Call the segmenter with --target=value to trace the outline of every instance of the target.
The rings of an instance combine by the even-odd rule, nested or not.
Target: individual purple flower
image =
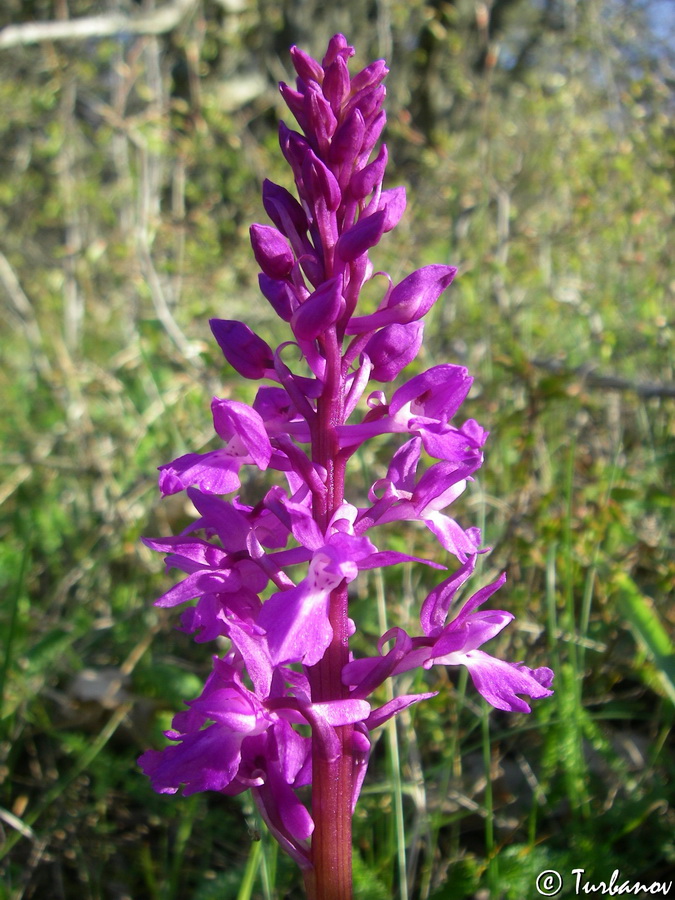
[[[421,666],[427,669],[435,665],[466,666],[476,688],[489,703],[498,709],[514,712],[530,712],[530,706],[517,694],[525,694],[536,699],[550,696],[553,672],[545,667],[532,670],[519,663],[508,663],[493,657],[478,648],[498,634],[515,616],[502,610],[475,611],[505,582],[505,575],[478,591],[465,602],[449,623],[445,621],[456,593],[474,571],[476,559],[474,555],[452,576],[432,590],[422,605],[420,620],[424,637],[410,637],[403,629],[393,628],[379,640],[380,656],[351,662],[343,669],[343,680],[352,687],[354,696],[360,696],[366,684],[369,693],[387,677]],[[395,645],[386,654],[382,654],[384,647],[393,640]]]
[[[240,487],[239,470],[243,465],[250,464],[264,470],[270,462],[272,448],[261,417],[255,410],[241,402],[214,398],[211,405],[215,430],[226,446],[203,454],[190,453],[180,457],[169,464],[159,467],[160,473],[159,486],[164,495],[172,494],[191,486],[196,486],[206,493],[223,494],[236,490]]]

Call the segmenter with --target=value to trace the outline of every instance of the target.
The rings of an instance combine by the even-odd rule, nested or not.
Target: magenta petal
[[[438,692],[428,692],[419,694],[405,695],[397,697],[374,710],[371,714],[365,721],[366,726],[371,730],[381,725],[397,713],[422,700],[436,696]]]
[[[369,156],[374,148],[386,124],[386,115],[384,111],[377,109],[378,104],[381,104],[384,98],[385,90],[383,86],[373,97],[374,107],[370,114],[363,105],[360,107],[366,121],[366,133],[364,137],[363,150],[363,156]]]
[[[468,669],[477,691],[495,708],[507,711],[530,712],[530,706],[516,694],[524,694],[536,699],[549,696],[554,692],[549,689],[553,679],[553,672],[548,668],[544,667],[532,670],[521,664],[509,663],[492,657],[480,650],[473,650],[465,655],[462,662]]]
[[[274,311],[279,317],[285,321],[290,321],[293,313],[299,304],[298,298],[291,284],[286,280],[271,278],[262,271],[258,277],[260,290],[264,297],[268,300]]]
[[[414,437],[401,446],[396,452],[392,458],[388,468],[387,477],[397,490],[412,494],[415,487],[416,470],[419,464],[422,447],[420,438]]]
[[[399,312],[405,310],[408,321],[424,316],[436,301],[442,292],[450,285],[457,271],[455,267],[440,265],[428,265],[412,273],[394,287],[389,297],[388,308],[396,308]]]
[[[495,581],[485,586],[478,591],[463,604],[458,614],[452,622],[453,626],[457,626],[463,622],[466,618],[472,615],[474,610],[485,602],[491,596],[506,583],[506,574],[502,573]]]
[[[306,665],[314,665],[319,662],[332,639],[333,633],[328,616],[330,592],[318,590],[305,579],[297,587],[273,594],[263,605],[258,621],[261,627],[266,629],[271,658],[274,665],[295,662],[302,662]]]
[[[440,265],[430,265],[411,273],[391,290],[385,306],[371,315],[352,318],[347,329],[347,334],[359,334],[392,323],[405,324],[422,318],[452,281],[456,272],[456,268]]]
[[[324,71],[320,64],[305,52],[294,45],[290,49],[291,59],[298,75],[305,81],[313,80],[321,84],[324,76]]]
[[[448,364],[441,364],[413,377],[394,392],[389,407],[389,412],[393,416],[405,408],[409,408],[411,415],[439,420],[452,418],[459,408],[469,392],[473,379],[465,367]]]
[[[465,654],[476,649],[500,633],[514,618],[513,614],[503,611],[485,611],[472,614],[460,624],[452,623],[445,628],[437,638],[431,649],[430,658],[435,664],[453,665],[462,660],[454,660],[454,654]]]
[[[303,131],[307,132],[309,128],[309,123],[306,114],[304,100],[304,93],[293,89],[286,84],[282,82],[279,85],[280,92],[285,102],[297,121]]]
[[[153,789],[159,793],[174,793],[184,784],[182,794],[186,796],[201,791],[211,790],[220,791],[228,785],[236,775],[240,760],[241,735],[231,732],[227,727],[213,724],[202,731],[181,736],[178,746],[170,746],[161,751],[148,751],[139,758],[138,762],[144,773],[150,777]]]
[[[304,841],[310,837],[314,829],[314,823],[307,809],[298,798],[292,789],[274,770],[269,770],[267,777],[267,782],[276,804],[280,820],[285,831],[296,841]]]
[[[311,757],[311,738],[305,737],[296,732],[290,723],[280,718],[275,724],[272,732],[276,745],[280,772],[287,784],[298,786],[305,783],[304,779],[307,775],[308,756]]]
[[[279,122],[279,142],[281,151],[292,169],[299,186],[303,183],[303,177],[302,173],[304,160],[306,156],[311,150],[309,143],[303,136],[287,127],[284,122]]]
[[[191,600],[204,594],[213,593],[227,592],[229,579],[227,573],[198,571],[190,575],[185,579],[172,587],[155,601],[155,605],[163,608],[172,607]]]
[[[213,641],[222,636],[226,636],[228,632],[228,623],[226,618],[225,609],[223,605],[215,594],[205,594],[200,597],[198,603],[193,607],[186,608],[181,615],[181,630],[187,633],[192,633],[196,642],[201,643]]]
[[[348,175],[360,151],[365,133],[365,123],[359,110],[354,110],[338,127],[333,137],[329,153],[329,159],[332,164],[342,167],[341,172],[346,170]]]
[[[369,129],[378,120],[386,117],[382,107],[386,91],[383,85],[369,86],[355,92],[353,90],[344,111],[346,115],[354,109],[359,108]],[[374,143],[374,139],[371,144],[367,136],[364,143],[364,149],[372,150]]]
[[[352,738],[353,744],[352,752],[353,766],[352,805],[351,806],[352,814],[354,813],[357,801],[366,775],[370,753],[371,745],[365,726],[361,724],[354,729]]]
[[[248,698],[243,691],[231,686],[212,690],[190,703],[191,708],[201,713],[205,720],[212,720],[234,732],[244,735],[259,733],[266,729],[270,723],[265,717],[259,701],[251,694]]]
[[[223,440],[230,442],[230,452],[253,462],[262,470],[267,469],[272,453],[272,447],[261,416],[256,410],[242,402],[224,399],[214,398],[211,405],[215,430]]]
[[[238,474],[241,462],[223,450],[217,450],[201,454],[188,453],[170,463],[159,467],[159,486],[163,496],[176,493],[188,487],[193,486],[208,494],[225,494],[236,490],[241,486]]]
[[[312,515],[311,509],[305,504],[286,499],[281,502],[280,519],[285,522],[295,538],[303,547],[313,551],[318,550],[324,543],[319,527]]]
[[[255,258],[263,272],[272,278],[284,278],[289,275],[294,264],[295,258],[287,242],[277,229],[270,226],[255,224],[250,226],[250,236]]]
[[[323,94],[321,88],[310,81],[305,92],[305,105],[307,129],[303,129],[307,134],[312,136],[315,147],[319,150],[322,157],[326,158],[330,147],[330,142],[337,126],[337,120],[329,102]]]
[[[383,663],[384,657],[369,657],[352,660],[343,667],[342,674],[342,683],[348,686],[355,686],[368,679],[370,680],[372,675],[377,672],[377,676],[373,680],[373,689],[381,684],[391,673],[394,667]],[[382,677],[378,677],[380,668],[384,673]]]
[[[361,219],[342,234],[337,242],[336,249],[339,256],[344,262],[352,262],[372,247],[378,243],[385,229],[386,214],[385,209]]]
[[[381,655],[386,644],[393,639],[394,643],[390,650],[384,655],[351,661],[344,666],[342,672],[342,680],[344,684],[353,687],[352,695],[359,697],[367,696],[388,678],[409,655],[413,649],[413,642],[404,630],[399,628],[393,628],[380,638],[378,646]]]
[[[290,797],[291,789],[287,786],[280,787],[279,791],[264,782],[259,785],[252,787],[252,795],[262,818],[273,836],[285,852],[303,869],[311,868],[308,849],[290,835],[281,818],[278,808],[277,793],[288,796],[288,801],[294,803],[300,803],[296,796]]]
[[[454,555],[460,562],[464,562],[479,551],[481,537],[479,529],[475,528],[464,529],[453,519],[438,512],[425,513],[423,520],[427,526],[436,536],[443,547]]]
[[[325,69],[336,60],[339,55],[346,60],[350,58],[355,54],[355,50],[347,41],[343,34],[337,33],[329,41],[326,53],[321,63]]]
[[[262,196],[264,208],[270,218],[278,229],[290,239],[292,240],[291,228],[295,230],[300,237],[307,231],[308,223],[306,214],[299,202],[289,191],[266,178],[263,183]]]
[[[408,562],[417,562],[431,567],[437,569],[446,569],[444,565],[435,561],[414,556],[398,551],[379,551],[370,555],[358,563],[358,569],[367,569],[378,568]]]
[[[337,114],[340,110],[344,99],[350,90],[350,78],[346,61],[343,55],[339,55],[326,70],[323,85],[323,93],[330,103],[331,107]]]
[[[423,417],[418,418],[414,417],[408,420],[408,426],[414,433],[418,433],[422,438],[426,452],[434,458],[454,462],[467,467],[466,475],[470,474],[477,470],[482,464],[483,458],[481,450],[474,445],[461,430],[444,424],[440,421],[430,422]]]
[[[424,633],[428,636],[433,636],[439,633],[444,626],[450,606],[459,588],[471,577],[476,565],[476,556],[474,555],[459,569],[450,577],[438,585],[428,594],[421,608],[420,620]]]
[[[370,705],[366,700],[352,699],[312,703],[313,712],[331,726],[336,726],[350,724],[366,720],[370,713]]]
[[[384,60],[380,59],[371,63],[351,78],[351,88],[352,92],[357,92],[367,88],[379,85],[386,76],[389,70]]]
[[[452,503],[465,490],[466,478],[475,470],[472,465],[463,466],[453,461],[444,460],[431,466],[424,473],[415,487],[410,500],[423,517],[428,512],[440,511]]]
[[[209,321],[212,332],[229,364],[243,377],[256,380],[264,377],[266,371],[273,368],[273,354],[271,349],[264,340],[243,323],[235,320],[223,320],[214,318]]]
[[[373,365],[372,378],[382,382],[389,382],[394,380],[407,365],[415,359],[421,346],[424,330],[424,323],[420,321],[405,325],[395,324],[387,326],[376,332],[366,345],[364,352],[370,359]]]
[[[247,549],[251,527],[244,514],[235,508],[231,503],[209,494],[192,489],[187,489],[188,496],[202,517],[201,527],[207,527],[216,532],[225,550],[229,553],[239,553]]]
[[[309,191],[315,196],[316,200],[321,200],[329,211],[337,210],[343,197],[338,183],[333,173],[311,149],[305,156],[302,166],[302,176]]]
[[[291,320],[291,328],[298,339],[311,341],[328,330],[338,319],[344,309],[345,302],[342,296],[342,277],[336,277],[325,282],[297,308]]]
[[[258,633],[261,629],[233,622],[229,622],[228,635],[245,661],[247,671],[256,692],[260,696],[264,697],[269,695],[273,670],[268,648],[264,636]]]
[[[388,154],[386,146],[384,143],[381,147],[377,156],[374,160],[352,176],[350,183],[350,191],[355,200],[360,201],[369,195],[374,189],[376,185],[381,184],[388,160]]]
[[[406,208],[406,192],[404,186],[383,190],[378,203],[379,208],[385,211],[384,232],[387,233],[395,228],[401,219]]]
[[[182,536],[161,538],[141,538],[142,542],[151,549],[185,559],[205,567],[214,568],[227,564],[228,556],[222,549],[206,541],[194,537]],[[174,568],[179,567],[177,561],[172,564]]]

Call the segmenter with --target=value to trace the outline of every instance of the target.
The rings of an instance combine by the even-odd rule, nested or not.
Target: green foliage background
[[[272,342],[284,336],[259,294],[248,239],[248,224],[265,220],[259,193],[264,176],[291,186],[276,146],[276,124],[284,113],[275,82],[292,79],[287,50],[295,42],[319,58],[330,35],[340,29],[357,48],[357,64],[387,57],[390,182],[408,186],[409,212],[372,258],[395,279],[430,261],[459,264],[460,276],[430,317],[420,368],[445,360],[468,364],[476,380],[466,412],[491,430],[486,466],[456,514],[463,524],[480,524],[493,551],[482,564],[485,581],[505,567],[510,575],[502,603],[519,617],[492,651],[557,669],[556,695],[528,717],[485,712],[467,679],[450,670],[424,676],[438,695],[380,737],[355,823],[357,897],[534,898],[537,872],[584,867],[597,882],[618,869],[630,880],[666,880],[675,862],[672,780],[673,626],[674,321],[672,251],[675,78],[672,10],[656,0],[345,1],[329,11],[317,0],[204,0],[187,4],[175,27],[152,36],[122,29],[112,37],[11,42],[9,27],[101,15],[151,16],[169,3],[8,0],[0,13],[0,397],[0,689],[0,816],[4,898],[227,898],[300,896],[298,879],[246,804],[213,796],[157,798],[134,765],[139,752],[160,741],[173,711],[198,691],[213,648],[192,644],[152,602],[167,586],[159,558],[143,550],[139,537],[174,532],[190,519],[181,499],[157,499],[154,467],[210,441],[209,396],[253,396],[224,366],[208,330],[208,316],[243,318]],[[428,576],[409,570],[358,582],[354,603],[364,653],[383,623],[412,623]],[[391,539],[424,554],[424,534],[400,532]],[[371,480],[384,460],[374,453],[361,461]]]

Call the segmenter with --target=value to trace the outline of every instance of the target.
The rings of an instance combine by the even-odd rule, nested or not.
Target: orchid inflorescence
[[[182,628],[200,642],[227,639],[200,696],[174,717],[168,748],[144,752],[139,762],[156,790],[163,793],[213,791],[233,796],[249,789],[263,818],[284,849],[307,871],[347,865],[328,858],[346,854],[347,826],[366,772],[371,731],[402,710],[434,693],[404,694],[377,706],[367,700],[389,677],[419,667],[465,665],[479,694],[499,710],[530,712],[521,694],[537,699],[551,695],[552,671],[499,660],[478,649],[513,620],[509,612],[479,609],[504,582],[504,576],[459,603],[455,596],[473,573],[482,542],[478,528],[463,529],[446,511],[481,465],[487,432],[473,420],[451,425],[472,384],[466,368],[442,363],[410,378],[389,395],[371,382],[390,385],[421,350],[425,316],[455,277],[454,266],[426,265],[394,284],[386,273],[374,272],[368,253],[399,222],[406,204],[404,187],[383,188],[388,149],[374,151],[385,122],[383,80],[388,70],[380,59],[350,78],[347,62],[354,52],[342,35],[335,35],[321,64],[294,46],[290,52],[298,76],[296,89],[281,84],[281,93],[303,133],[280,124],[280,148],[293,174],[298,197],[267,179],[262,188],[263,205],[273,225],[254,224],[250,231],[261,291],[276,314],[289,325],[293,337],[274,350],[242,321],[214,319],[209,324],[228,363],[241,377],[273,383],[259,387],[252,406],[236,400],[213,398],[212,415],[221,446],[206,453],[189,453],[160,468],[159,484],[163,496],[185,490],[200,517],[179,536],[144,541],[186,576],[156,601],[161,608],[198,600],[181,614]],[[348,648],[357,625],[350,619],[348,586],[363,571],[412,561],[443,570],[438,562],[375,546],[368,532],[401,521],[420,521],[461,565],[421,602],[419,635],[395,626],[382,636],[372,657],[354,659]],[[382,435],[400,436],[385,475],[375,480],[361,506],[345,498],[346,465],[365,442]],[[286,485],[273,485],[254,506],[237,496],[244,466],[281,472]],[[382,278],[382,299],[373,313],[358,310],[361,288],[376,276]],[[298,790],[312,784],[311,814]],[[299,357],[303,373],[292,370]]]

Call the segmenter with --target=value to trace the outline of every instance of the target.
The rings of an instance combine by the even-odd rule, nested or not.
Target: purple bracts
[[[463,528],[447,511],[482,464],[486,433],[474,420],[456,421],[473,380],[465,368],[444,363],[413,375],[389,392],[382,391],[415,359],[423,339],[423,319],[455,277],[455,267],[429,264],[394,283],[381,271],[381,301],[373,312],[359,312],[359,292],[375,275],[368,253],[398,223],[405,209],[404,188],[382,189],[388,151],[375,147],[383,127],[386,65],[379,60],[351,77],[346,63],[354,52],[341,34],[333,37],[322,64],[295,47],[290,52],[298,77],[294,88],[282,84],[281,92],[301,131],[280,126],[280,148],[291,169],[297,194],[265,180],[262,203],[273,225],[253,224],[250,233],[262,294],[289,329],[288,339],[274,350],[243,322],[213,319],[210,327],[228,363],[243,378],[272,382],[260,386],[252,407],[236,400],[213,398],[212,413],[219,444],[208,452],[186,454],[160,468],[159,486],[164,496],[185,490],[199,517],[181,536],[145,541],[166,556],[166,566],[184,577],[156,601],[162,607],[192,603],[182,611],[181,627],[198,641],[226,641],[200,696],[175,716],[166,749],[146,751],[139,762],[159,793],[213,790],[232,795],[250,789],[263,817],[283,847],[306,869],[314,864],[309,841],[316,824],[296,791],[312,782],[313,770],[348,754],[353,768],[349,790],[352,810],[365,774],[371,729],[431,693],[399,696],[377,709],[367,700],[385,679],[415,667],[466,666],[478,692],[498,710],[530,712],[525,699],[549,696],[553,672],[500,661],[479,649],[514,618],[507,612],[478,609],[505,582],[503,577],[457,604],[456,593],[472,574],[481,545],[478,528]],[[420,629],[415,635],[395,627],[382,637],[372,657],[352,659],[347,641],[358,625],[346,615],[347,587],[364,570],[412,561],[455,571],[420,602]],[[346,465],[361,445],[386,434],[393,447],[389,466],[360,498],[345,497]],[[439,545],[438,562],[375,546],[368,532],[405,521],[422,522]],[[248,505],[250,470],[270,470],[277,483]],[[338,660],[337,680],[328,678]],[[301,356],[303,375],[293,370]]]

